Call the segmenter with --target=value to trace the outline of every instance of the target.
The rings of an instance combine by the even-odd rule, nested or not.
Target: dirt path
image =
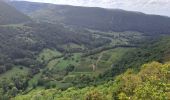
[[[103,56],[103,52],[104,53],[103,51],[98,58],[95,64],[92,64],[93,71],[95,71],[97,67],[99,62]]]
[[[95,65],[96,65],[96,68],[99,62],[103,56],[103,52],[104,53],[103,51],[98,58]]]

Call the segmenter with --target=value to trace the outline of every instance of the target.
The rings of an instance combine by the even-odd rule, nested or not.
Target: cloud
[[[25,1],[42,2],[48,3],[61,4],[71,5],[80,6],[96,7],[111,8],[121,9],[133,11],[138,11],[146,13],[153,14],[165,15],[170,16],[170,0],[25,0]]]

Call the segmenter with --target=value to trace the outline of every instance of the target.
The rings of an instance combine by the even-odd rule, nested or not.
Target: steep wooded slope
[[[88,28],[105,31],[136,31],[143,32],[148,34],[165,33],[170,33],[170,18],[162,16],[154,15],[149,15],[137,12],[133,12],[115,9],[107,9],[91,7],[92,8],[84,7],[78,7],[73,6],[61,5],[45,4],[41,3],[23,2],[12,2],[11,4],[19,10],[20,10],[25,13],[40,21],[45,21],[52,22],[54,23],[59,22],[63,23],[67,25],[73,25],[75,26]]]

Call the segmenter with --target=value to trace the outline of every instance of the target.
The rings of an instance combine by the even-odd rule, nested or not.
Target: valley
[[[170,18],[168,17],[155,15],[148,15],[143,13],[135,12],[113,9],[114,10],[94,7],[79,7],[63,5],[58,5],[43,3],[38,3],[22,1],[10,1],[7,3],[0,0],[0,12],[4,13],[0,15],[0,100],[80,100],[136,100],[141,99],[141,100],[153,98],[153,100],[169,100],[169,80],[170,42]],[[153,84],[157,82],[159,84]]]

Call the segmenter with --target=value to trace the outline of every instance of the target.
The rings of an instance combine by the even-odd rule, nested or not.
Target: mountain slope
[[[56,0],[58,1],[54,0],[23,0],[26,1],[43,2],[58,4],[72,5],[79,6],[97,7],[110,8],[118,9],[122,9],[132,11],[138,11],[150,14],[165,15],[170,16],[170,0]],[[162,6],[163,5],[165,6]]]
[[[0,3],[0,25],[9,24],[16,24],[26,22],[31,21],[31,19],[29,17],[18,11],[13,7],[12,7],[3,1],[1,0]]]
[[[71,25],[81,27],[104,31],[137,31],[141,32],[154,34],[159,33],[170,33],[170,18],[168,17],[159,16],[155,15],[147,15],[142,13],[136,12],[132,12],[121,10],[116,10],[97,8],[78,7],[61,5],[45,4],[41,3],[21,2],[12,2],[12,5],[16,7],[19,10],[31,16],[35,19],[41,21],[46,21],[54,23],[59,23],[57,22],[63,23],[67,25]],[[32,9],[35,8],[36,6],[36,9]]]

